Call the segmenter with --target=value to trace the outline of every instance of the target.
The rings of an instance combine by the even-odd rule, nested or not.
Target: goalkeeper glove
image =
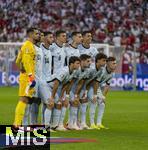
[[[35,87],[36,83],[35,79],[33,75],[29,75],[29,82],[30,88],[31,88]]]

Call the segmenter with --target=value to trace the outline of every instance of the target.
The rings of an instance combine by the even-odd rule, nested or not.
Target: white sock
[[[97,104],[95,104],[91,102],[90,105],[89,115],[90,119],[90,123],[91,125],[96,123],[94,121],[95,117],[96,105]]]
[[[57,127],[59,123],[60,115],[61,114],[61,110],[55,109],[53,111],[53,116],[52,125],[53,127]]]
[[[75,121],[77,120],[77,108],[75,107],[70,106],[70,115],[68,124],[71,126],[73,126]]]
[[[43,102],[41,110],[41,124],[44,125],[45,123],[45,119],[44,121],[45,116],[44,116],[46,108],[46,106]]]
[[[97,120],[97,124],[101,124],[102,122],[102,120],[105,108],[105,103],[103,102],[101,102],[98,107],[99,108],[98,113]]]
[[[73,107],[73,125],[76,124],[77,124],[78,118],[77,119],[78,116],[78,111],[79,113],[78,108],[79,107]]]
[[[60,116],[59,125],[63,125],[64,120],[66,112],[66,107],[62,107],[61,113]]]
[[[82,103],[80,107],[81,111],[81,124],[86,124],[86,115],[87,103],[83,103],[83,105]]]
[[[39,108],[39,104],[35,103],[32,103],[30,111],[30,124],[33,125],[37,125],[38,123],[38,118]]]
[[[44,114],[45,127],[46,126],[50,126],[51,114],[51,110],[47,108],[46,107]]]

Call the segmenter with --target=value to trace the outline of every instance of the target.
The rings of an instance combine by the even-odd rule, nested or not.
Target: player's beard
[[[42,38],[37,38],[39,39],[34,39],[35,43],[35,44],[40,43],[40,39]]]

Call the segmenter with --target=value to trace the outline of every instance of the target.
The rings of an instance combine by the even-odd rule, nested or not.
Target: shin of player
[[[100,53],[96,55],[95,62],[95,67],[93,73],[90,78],[90,79],[87,84],[86,88],[88,91],[88,98],[90,102],[90,108],[89,112],[90,120],[90,128],[93,128],[91,129],[95,128],[95,123],[94,121],[96,108],[97,96],[98,83],[95,80],[97,76],[101,76],[101,71],[103,66],[104,67],[106,63],[107,56],[105,54],[101,53]]]

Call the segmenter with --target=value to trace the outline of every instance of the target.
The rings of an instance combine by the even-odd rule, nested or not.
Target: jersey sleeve
[[[16,65],[20,68],[21,63],[22,59],[22,51],[20,49],[17,56],[15,63],[16,61]]]
[[[59,80],[61,82],[64,80],[67,73],[67,70],[63,68],[63,69],[56,72],[55,75],[55,79]]]
[[[110,85],[112,80],[112,77],[110,77],[106,82],[107,85]]]
[[[95,57],[98,53],[98,51],[94,46],[93,51],[93,57]]]
[[[101,69],[96,73],[96,81],[101,82],[102,79],[104,75],[104,71],[105,70]]]
[[[33,61],[35,61],[35,51],[32,46],[31,44],[26,44],[22,46],[21,50],[23,51],[22,60],[23,65],[25,70],[28,75],[33,74],[33,67],[35,67],[31,64],[33,64]]]

